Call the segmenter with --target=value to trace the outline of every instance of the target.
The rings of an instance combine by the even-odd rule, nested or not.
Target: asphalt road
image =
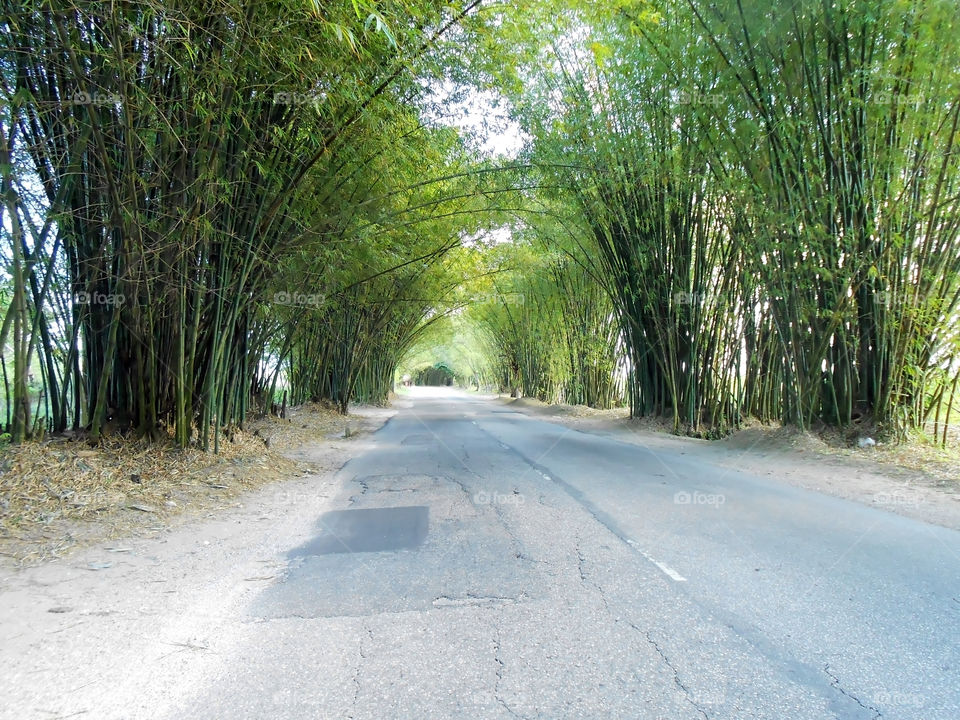
[[[711,465],[691,452],[648,449],[534,419],[491,401],[448,390],[417,390],[360,454],[341,469],[295,543],[287,539],[284,514],[251,516],[239,526],[257,540],[256,562],[274,562],[277,576],[251,577],[247,568],[226,583],[227,567],[255,557],[241,536],[220,566],[183,568],[184,582],[209,584],[207,595],[168,590],[182,623],[177,655],[168,647],[137,671],[129,661],[116,661],[133,679],[131,699],[110,707],[108,689],[58,710],[84,712],[86,717],[239,718],[467,718],[857,719],[952,720],[960,717],[960,533],[876,509]],[[244,595],[207,624],[203,642],[188,619],[241,585]],[[75,649],[83,663],[108,663],[101,655]],[[108,637],[112,620],[97,618],[99,637]],[[148,590],[117,617],[147,601]],[[70,682],[85,681],[81,668]]]
[[[895,718],[925,720],[960,718],[960,534],[861,505],[704,465],[686,457],[572,431],[460,393],[420,391],[379,433],[374,448],[341,470],[342,493],[316,523],[316,539],[290,550],[286,575],[252,602],[248,611],[259,627],[175,717],[512,718]]]

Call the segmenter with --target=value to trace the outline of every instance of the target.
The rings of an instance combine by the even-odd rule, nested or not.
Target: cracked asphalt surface
[[[214,545],[170,575],[170,559],[184,557],[183,538],[162,550],[140,543],[117,582],[137,585],[141,592],[114,600],[112,619],[85,612],[90,642],[101,645],[72,651],[78,665],[57,668],[69,686],[95,675],[90,688],[54,702],[29,684],[40,668],[3,663],[9,717],[57,717],[32,711],[85,712],[94,717],[221,718],[664,718],[953,719],[960,715],[960,533],[876,509],[710,465],[685,452],[657,451],[563,428],[456,391],[416,389],[363,451],[321,488],[308,478],[290,488],[298,502],[264,496],[221,524]],[[144,574],[161,565],[172,588],[159,621],[136,611],[153,597]],[[80,575],[87,600],[105,595],[103,576]],[[129,648],[130,636],[150,640],[134,653]],[[18,606],[30,627],[29,593]],[[25,633],[22,650],[39,652]],[[110,670],[115,686],[98,678]],[[44,598],[65,601],[51,589]]]

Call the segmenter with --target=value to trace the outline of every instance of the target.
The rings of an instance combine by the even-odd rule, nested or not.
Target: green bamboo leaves
[[[0,178],[5,300],[0,338],[6,428],[16,440],[73,427],[94,439],[121,420],[142,435],[216,450],[222,428],[242,423],[251,408],[265,412],[284,391],[290,401],[384,401],[403,355],[443,317],[459,313],[489,345],[488,365],[503,388],[552,400],[607,406],[626,399],[635,415],[665,415],[678,430],[718,435],[751,416],[800,424],[876,422],[895,433],[926,425],[944,440],[960,376],[960,151],[960,49],[941,40],[956,34],[960,9],[949,0],[802,0],[785,6],[760,0],[627,0],[605,3],[546,0],[481,8],[480,0],[399,2],[270,0],[141,0],[125,3],[24,0],[0,13]],[[422,104],[445,84],[499,91],[531,142],[511,167],[471,158],[453,127],[427,127],[450,108]],[[489,272],[493,301],[462,308],[457,290]],[[499,249],[476,248],[484,227],[511,227],[513,242]]]
[[[671,416],[677,429],[720,433],[749,415],[799,424],[874,422],[896,433],[934,419],[940,438],[960,369],[956,354],[960,245],[956,195],[960,174],[956,149],[960,96],[960,60],[955,49],[934,40],[957,26],[958,6],[936,0],[906,5],[888,0],[848,0],[838,3],[707,2],[680,0],[657,3],[624,3],[602,8],[564,4],[551,20],[558,35],[520,72],[527,84],[515,100],[535,144],[534,159],[551,174],[591,239],[582,243],[585,259],[615,305],[630,366],[629,394],[633,413]]]
[[[5,211],[3,242],[12,265],[15,300],[5,312],[15,341],[13,399],[18,440],[35,429],[25,408],[35,399],[25,388],[35,351],[40,353],[42,428],[83,430],[95,441],[108,426],[128,427],[142,435],[216,450],[223,427],[242,423],[251,402],[281,381],[273,371],[290,354],[291,321],[282,311],[264,312],[277,278],[303,254],[332,257],[339,242],[371,243],[373,256],[387,268],[395,260],[363,228],[367,197],[349,194],[350,188],[376,192],[371,182],[389,172],[370,141],[389,126],[397,135],[378,144],[404,147],[404,134],[418,123],[408,101],[420,88],[413,68],[448,20],[446,2],[384,3],[221,2],[148,0],[134,3],[25,2],[0,14],[3,147]],[[349,346],[357,326],[375,334],[382,326],[345,293],[343,313],[333,313]],[[307,294],[338,283],[335,269],[310,285],[301,277],[295,290]],[[409,144],[428,145],[420,135]]]

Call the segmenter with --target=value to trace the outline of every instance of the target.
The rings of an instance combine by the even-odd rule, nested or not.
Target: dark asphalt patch
[[[331,511],[321,515],[318,524],[321,531],[317,537],[301,546],[290,551],[289,557],[300,557],[344,553],[377,552],[401,550],[419,547],[426,538],[429,527],[429,507],[423,505]]]

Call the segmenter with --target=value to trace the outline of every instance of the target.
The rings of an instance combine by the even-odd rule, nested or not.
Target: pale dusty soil
[[[758,425],[741,430],[722,440],[712,441],[674,435],[671,427],[659,421],[647,419],[629,420],[627,409],[597,410],[580,406],[548,405],[531,398],[515,399],[500,396],[499,401],[515,409],[571,428],[653,448],[674,449],[727,468],[760,477],[768,476],[792,485],[855,501],[949,528],[960,529],[960,461],[956,452],[944,451],[918,444],[886,445],[862,449],[839,446],[835,439],[828,436],[826,441],[816,434],[799,432],[793,429]]]

